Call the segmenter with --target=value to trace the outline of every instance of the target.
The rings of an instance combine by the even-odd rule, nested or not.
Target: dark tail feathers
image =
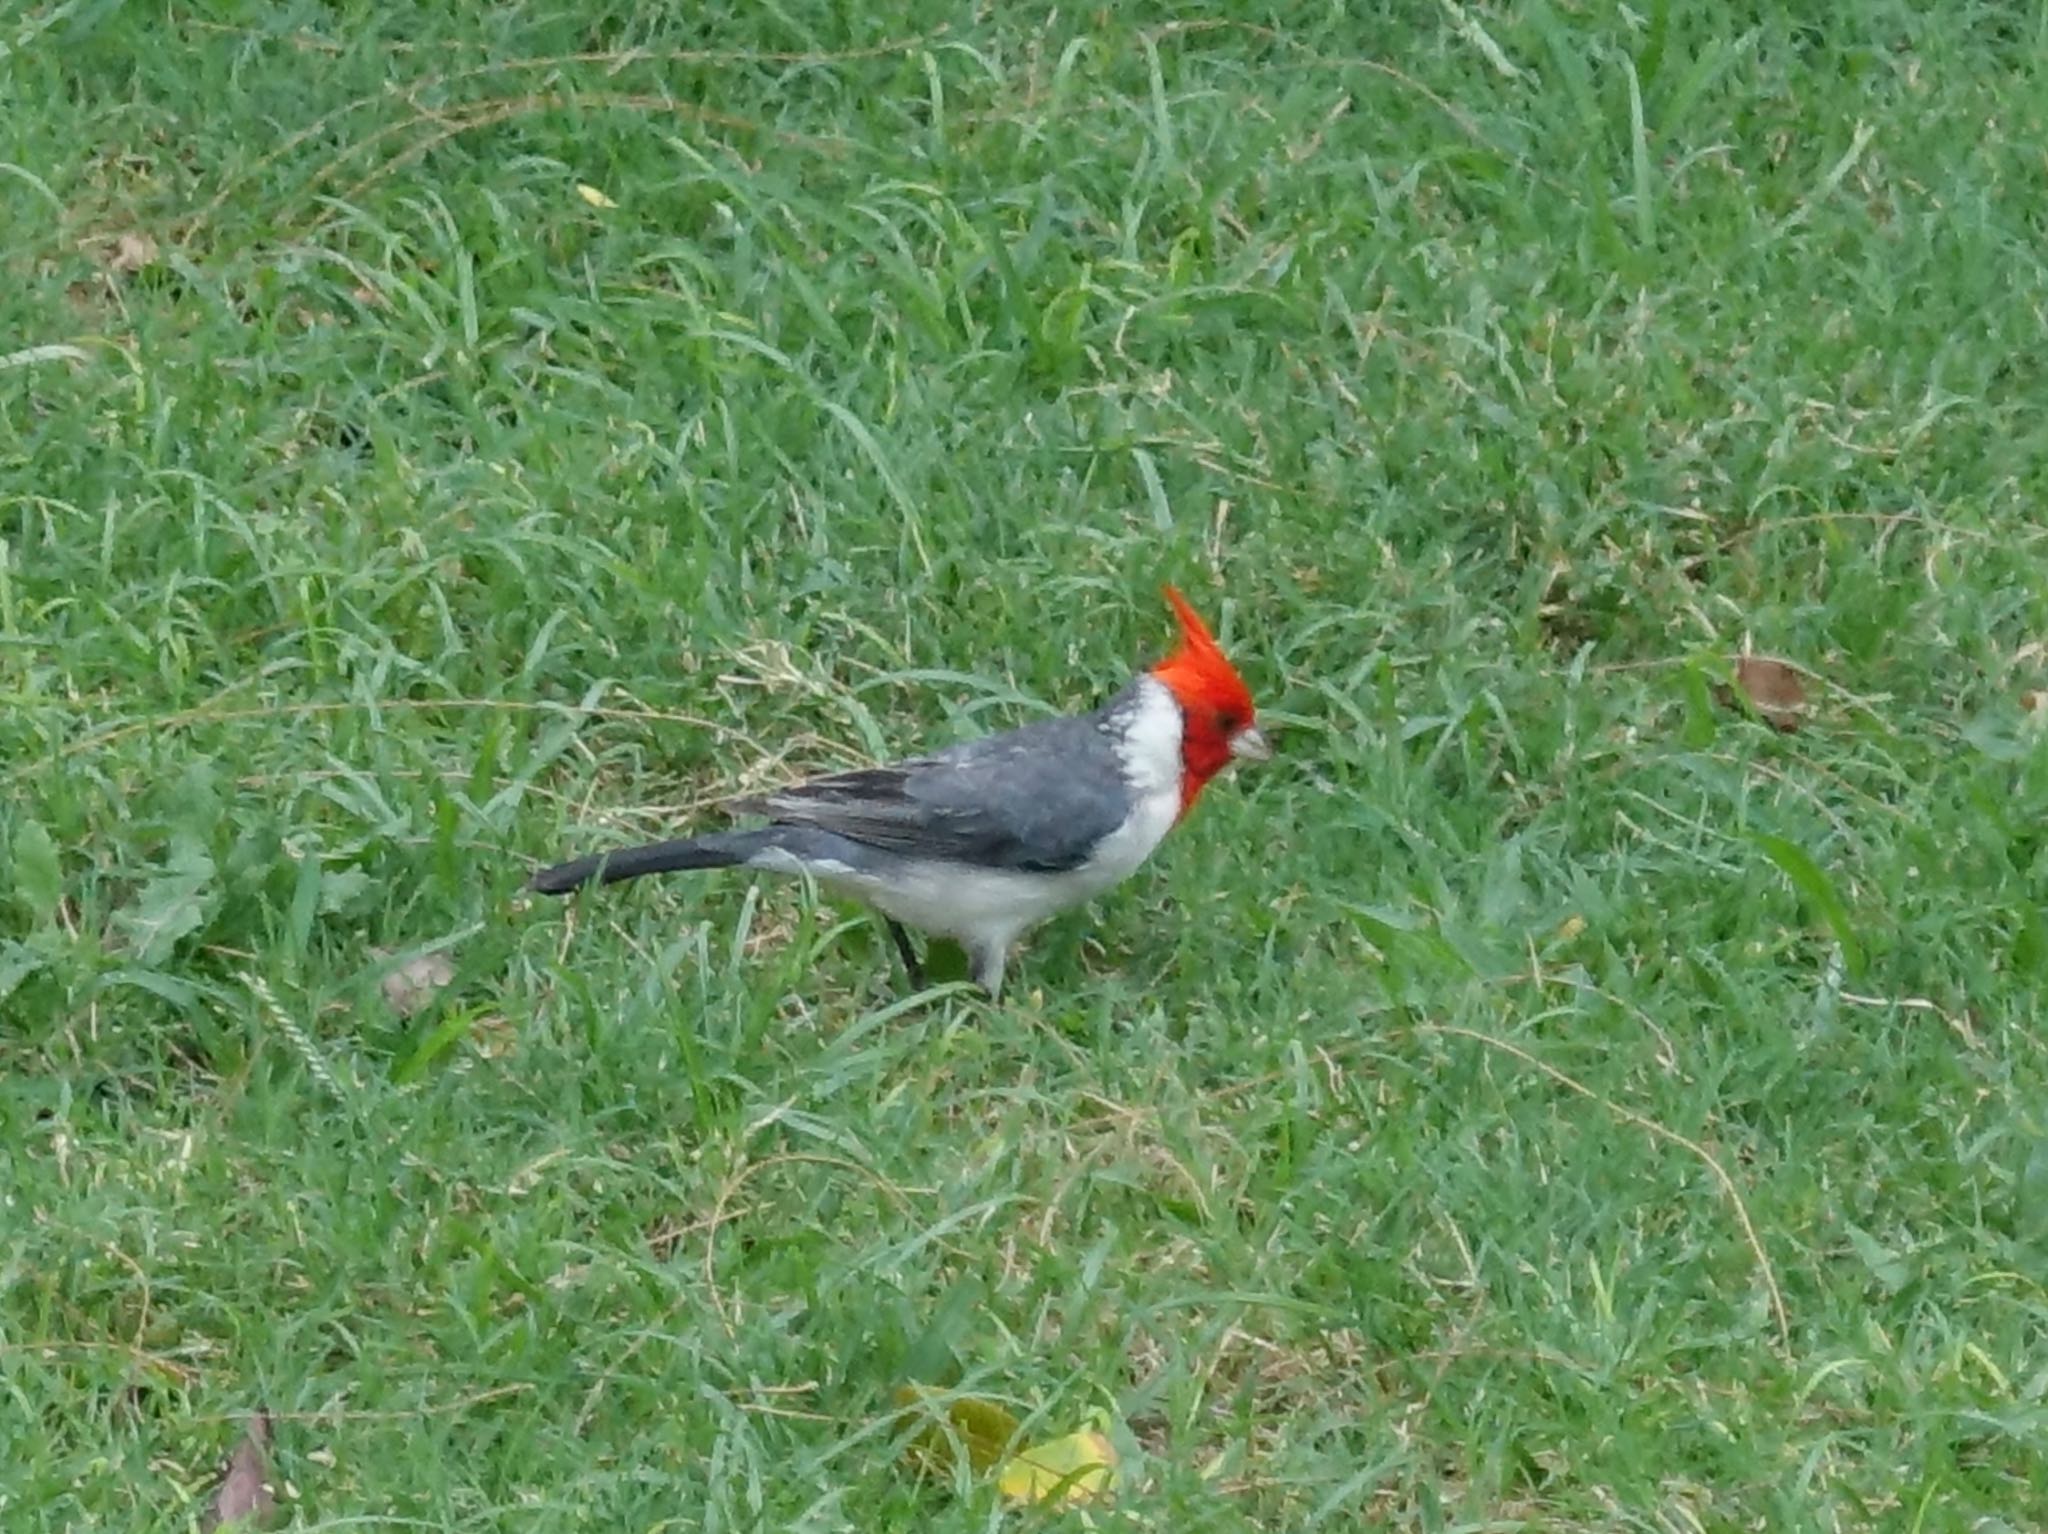
[[[774,841],[772,829],[712,833],[591,855],[538,871],[528,881],[528,889],[547,894],[566,894],[593,880],[607,885],[653,873],[716,868],[743,864]]]

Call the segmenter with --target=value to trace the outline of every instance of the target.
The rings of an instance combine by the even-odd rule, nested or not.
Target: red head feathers
[[[1247,686],[1221,650],[1208,628],[1177,589],[1167,584],[1163,592],[1179,621],[1183,641],[1175,652],[1151,671],[1173,694],[1182,711],[1182,814],[1188,810],[1206,782],[1236,757],[1264,761],[1272,752],[1255,724],[1254,705]]]

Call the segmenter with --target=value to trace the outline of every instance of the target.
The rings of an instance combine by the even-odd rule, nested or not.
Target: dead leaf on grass
[[[1737,686],[1759,716],[1778,730],[1788,732],[1798,729],[1810,716],[1806,688],[1800,672],[1787,662],[1764,656],[1744,655],[1734,661],[1733,672]]]
[[[428,1005],[437,993],[451,983],[455,975],[455,967],[445,952],[438,951],[415,957],[386,974],[381,981],[381,989],[387,1003],[402,1017],[411,1017]]]
[[[997,1480],[1000,1495],[1013,1502],[1032,1503],[1056,1498],[1067,1503],[1086,1502],[1109,1492],[1114,1486],[1118,1457],[1107,1436],[1098,1431],[1086,1430],[1020,1451],[1004,1465]]]
[[[972,1469],[985,1472],[1001,1463],[1020,1430],[1018,1420],[1007,1408],[995,1402],[966,1396],[949,1396],[944,1391],[917,1383],[898,1386],[896,1400],[903,1423],[921,1419],[921,1426],[905,1445],[905,1456],[915,1467],[937,1476],[950,1475],[962,1454]]]
[[[476,1053],[485,1060],[496,1060],[509,1054],[517,1047],[518,1039],[517,1033],[510,1021],[500,1014],[488,1014],[472,1019],[469,1030],[470,1042]]]
[[[109,271],[125,275],[131,275],[157,264],[160,258],[160,249],[155,239],[146,232],[124,231],[115,237],[103,260]]]
[[[1018,1419],[1004,1406],[983,1398],[956,1396],[923,1384],[906,1383],[895,1392],[902,1424],[920,1423],[905,1444],[905,1460],[924,1474],[948,1478],[957,1473],[963,1458],[968,1469],[985,1475],[993,1470],[999,1495],[1013,1503],[1061,1502],[1082,1503],[1107,1494],[1114,1488],[1118,1465],[1117,1451],[1102,1431],[1088,1429],[1011,1451],[1021,1431]]]
[[[259,1409],[250,1421],[243,1438],[232,1453],[201,1519],[201,1528],[208,1531],[267,1519],[275,1508],[267,1451],[272,1437],[272,1422],[267,1410]]]

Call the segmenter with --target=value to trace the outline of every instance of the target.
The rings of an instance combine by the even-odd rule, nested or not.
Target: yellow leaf
[[[595,186],[579,182],[576,186],[577,194],[588,204],[593,207],[603,209],[616,208],[616,202]]]
[[[1117,1460],[1114,1447],[1101,1432],[1083,1431],[1020,1452],[1005,1464],[997,1480],[1000,1493],[1012,1502],[1040,1502],[1056,1496],[1070,1503],[1086,1502],[1113,1489]]]
[[[947,1397],[944,1391],[909,1382],[899,1387],[895,1398],[905,1417],[922,1416],[922,1425],[905,1447],[906,1456],[935,1475],[949,1475],[961,1451],[974,1471],[984,1472],[1001,1462],[1015,1440],[1020,1425],[1014,1415],[998,1403],[971,1397]]]

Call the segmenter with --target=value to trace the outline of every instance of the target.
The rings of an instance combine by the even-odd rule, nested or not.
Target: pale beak
[[[1229,742],[1229,750],[1232,757],[1255,762],[1269,761],[1273,755],[1272,748],[1261,732],[1255,727],[1247,727],[1232,736]]]

